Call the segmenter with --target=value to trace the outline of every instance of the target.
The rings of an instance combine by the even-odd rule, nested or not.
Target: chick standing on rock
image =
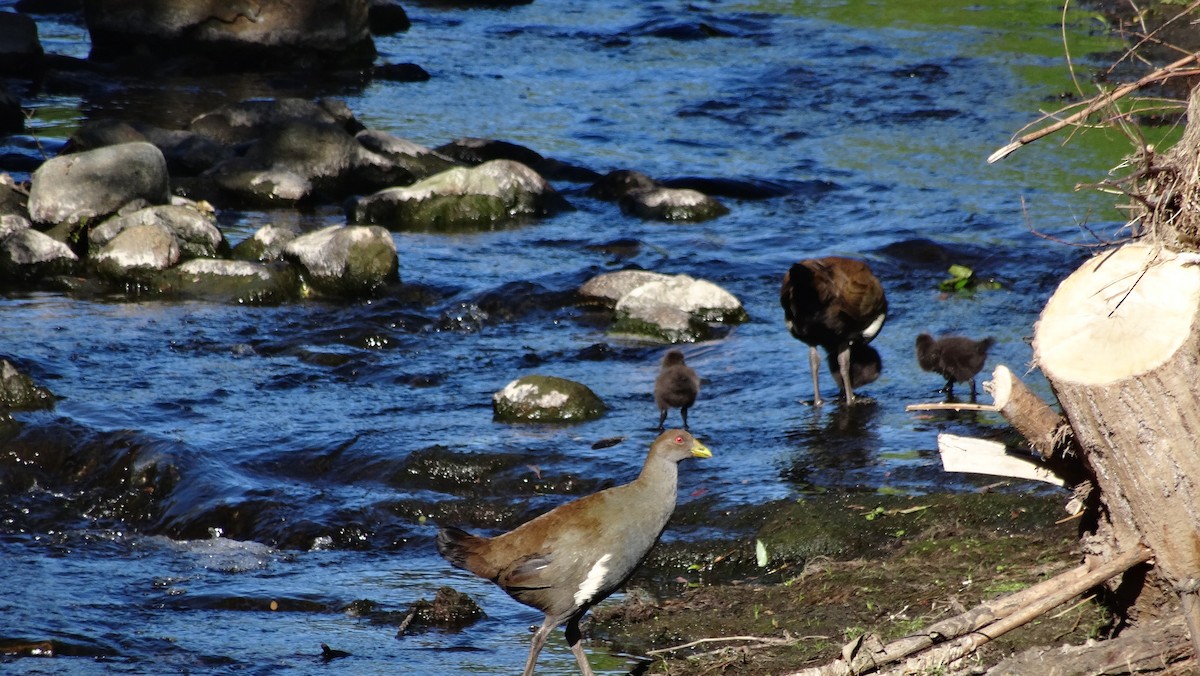
[[[941,391],[952,396],[954,383],[970,381],[972,402],[976,397],[976,388],[975,377],[982,369],[986,361],[988,351],[994,343],[994,339],[990,337],[977,341],[961,336],[948,336],[935,340],[931,335],[922,333],[916,339],[915,345],[918,362],[922,369],[940,374],[947,379],[946,385]]]
[[[658,429],[663,429],[669,408],[680,408],[684,430],[688,429],[687,413],[689,408],[695,401],[700,388],[700,378],[692,368],[686,365],[683,353],[678,350],[670,350],[663,357],[660,372],[656,379],[654,387],[654,399],[660,411],[660,418]]]

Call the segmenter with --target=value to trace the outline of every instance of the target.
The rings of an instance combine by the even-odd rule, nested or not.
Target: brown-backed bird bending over
[[[710,450],[684,430],[674,429],[661,433],[652,445],[639,477],[627,484],[613,487],[560,506],[504,534],[490,538],[475,536],[456,528],[442,528],[437,537],[438,552],[452,564],[494,582],[516,600],[546,613],[545,621],[535,633],[523,674],[530,676],[551,629],[566,622],[565,637],[585,676],[593,675],[582,647],[579,623],[586,611],[621,586],[639,565],[663,531],[676,505],[678,462],[689,457],[711,458]]]
[[[814,405],[823,403],[819,388],[819,372],[820,358],[816,348],[820,347],[837,360],[839,379],[847,403],[853,403],[854,399],[851,371],[851,347],[856,344],[865,344],[876,336],[886,320],[887,302],[881,284],[864,262],[844,257],[825,257],[805,260],[793,264],[783,279],[780,296],[787,326],[792,335],[810,346],[809,360],[813,383]]]
[[[931,335],[922,333],[916,339],[915,345],[918,362],[922,369],[940,374],[947,380],[946,384],[940,391],[952,396],[954,383],[970,381],[972,402],[976,397],[976,388],[975,377],[983,368],[989,350],[994,343],[994,339],[990,337],[977,341],[961,336],[947,336],[935,340]]]
[[[686,364],[682,351],[672,349],[665,354],[661,363],[661,369],[654,383],[654,399],[660,411],[660,420],[657,428],[662,430],[670,408],[680,408],[684,430],[688,429],[687,413],[689,408],[695,401],[700,388],[700,378],[693,369]]]

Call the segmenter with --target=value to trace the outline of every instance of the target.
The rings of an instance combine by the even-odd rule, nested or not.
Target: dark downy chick
[[[918,363],[923,370],[938,373],[947,380],[946,385],[940,391],[952,396],[954,382],[970,382],[972,400],[976,399],[976,386],[975,377],[982,369],[986,361],[989,350],[995,342],[991,337],[976,341],[962,336],[947,336],[936,340],[929,334],[922,333],[916,339],[915,346]]]
[[[700,387],[700,378],[693,369],[686,364],[683,353],[678,350],[670,350],[663,356],[660,372],[655,381],[654,394],[655,401],[660,411],[660,420],[657,429],[662,429],[670,408],[680,408],[684,429],[688,429],[687,413],[689,408],[696,400]]]

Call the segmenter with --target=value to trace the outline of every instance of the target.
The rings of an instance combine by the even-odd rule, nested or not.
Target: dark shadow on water
[[[877,401],[864,398],[852,405],[841,403],[829,403],[813,408],[784,434],[793,451],[790,464],[780,473],[783,479],[801,486],[855,485],[861,482],[849,476],[872,466],[880,448],[880,440],[874,419],[880,414],[881,408]]]

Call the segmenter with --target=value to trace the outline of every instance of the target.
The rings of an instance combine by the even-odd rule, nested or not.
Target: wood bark
[[[913,635],[896,640],[884,646],[873,636],[868,640],[861,638],[843,648],[843,658],[826,665],[794,672],[788,676],[855,676],[871,672],[921,651],[939,646],[901,668],[918,670],[910,673],[919,673],[961,658],[984,643],[1028,622],[1055,607],[1148,559],[1151,552],[1139,546],[1108,561],[1080,566],[1026,589],[979,605],[967,612],[938,622]],[[946,642],[961,637],[954,643]]]
[[[1031,447],[1044,460],[1048,460],[1072,446],[1070,428],[1065,419],[1035,394],[1002,363],[994,369],[992,379],[984,384],[984,389],[993,396],[994,404],[1000,412],[1029,443]]]
[[[1200,630],[1200,605],[1194,602],[1200,579],[1200,357],[1200,255],[1179,253],[1144,244],[1129,244],[1091,259],[1063,281],[1044,309],[1034,336],[1035,359],[1052,386],[1098,488],[1110,546],[1126,548],[1143,541],[1155,554],[1155,574],[1181,597],[1185,610],[1193,610],[1189,625]],[[1199,630],[1192,640],[1200,648]]]
[[[1198,670],[1196,660],[1190,659],[1191,647],[1183,618],[1177,615],[1149,622],[1109,640],[1078,645],[1032,648],[1005,659],[991,669],[996,674],[1037,674],[1041,676],[1112,676],[1145,673],[1153,673],[1163,676],[1171,674],[1196,674]]]

